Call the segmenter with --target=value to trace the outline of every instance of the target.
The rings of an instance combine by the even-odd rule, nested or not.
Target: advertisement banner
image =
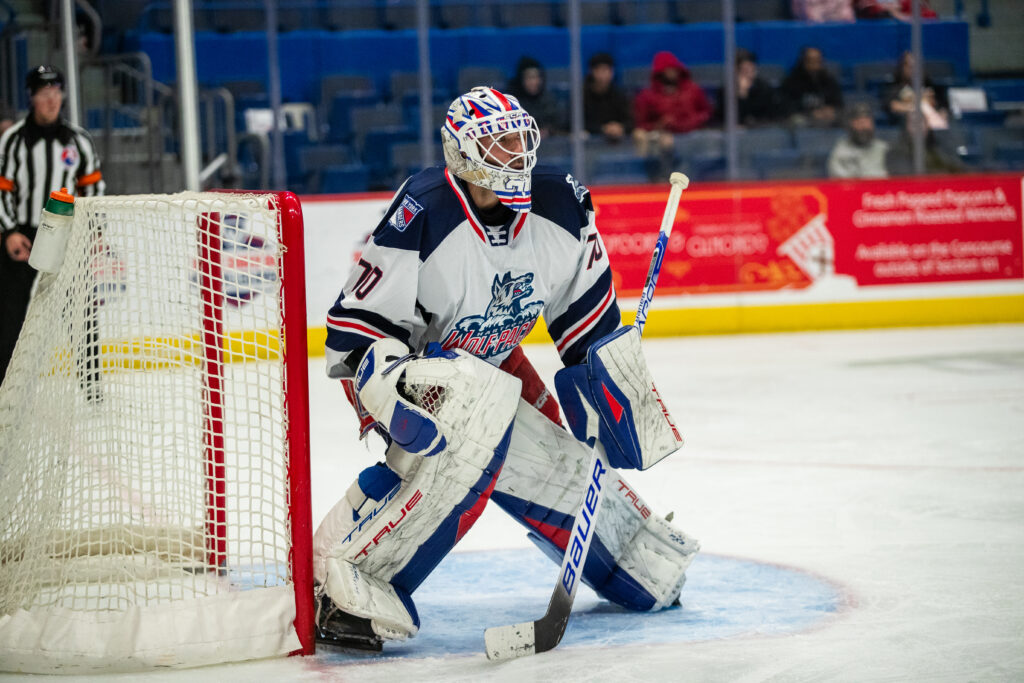
[[[731,293],[802,289],[828,279],[844,280],[856,287],[1024,279],[1024,238],[1022,234],[1021,177],[999,175],[842,182],[823,182],[697,187],[684,192],[658,285],[659,294]],[[668,192],[667,184],[664,190],[601,188],[592,189],[600,229],[615,272],[617,289],[622,297],[638,296],[643,285]]]

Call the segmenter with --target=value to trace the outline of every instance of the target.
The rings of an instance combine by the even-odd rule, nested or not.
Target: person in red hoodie
[[[857,19],[883,19],[890,18],[908,22],[912,20],[912,0],[854,0],[854,7]],[[922,19],[930,19],[937,18],[937,13],[931,8],[926,0],[920,0],[920,14]]]
[[[711,117],[713,108],[706,94],[692,79],[689,70],[672,52],[662,51],[654,55],[650,86],[638,93],[633,103],[635,125],[634,136],[639,154],[643,156],[656,149],[663,156],[671,154],[674,134],[692,131],[704,125]]]

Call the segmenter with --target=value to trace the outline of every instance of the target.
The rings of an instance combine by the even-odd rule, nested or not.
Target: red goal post
[[[314,651],[305,292],[302,215],[298,198],[286,193],[188,193],[78,199],[64,264],[58,274],[42,275],[0,395],[0,640],[0,669],[38,672],[129,671],[158,666],[182,667]]]

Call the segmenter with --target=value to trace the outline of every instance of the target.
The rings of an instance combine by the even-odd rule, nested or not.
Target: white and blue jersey
[[[565,365],[582,362],[591,343],[620,327],[621,321],[607,255],[594,222],[594,212],[589,191],[569,174],[539,167],[532,172],[532,207],[529,212],[514,213],[504,226],[486,226],[472,202],[465,184],[442,167],[433,167],[410,177],[397,192],[380,224],[376,227],[328,316],[326,350],[328,375],[339,378],[352,376],[352,368],[344,361],[354,351],[360,352],[379,339],[392,336],[420,352],[432,341],[446,348],[461,348],[498,366],[523,340],[543,313],[549,333]]]

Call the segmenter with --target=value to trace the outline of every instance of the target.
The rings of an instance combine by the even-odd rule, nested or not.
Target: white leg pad
[[[375,633],[385,640],[404,640],[415,635],[418,630],[412,617],[392,586],[388,583],[363,572],[352,563],[328,557],[325,563],[326,577],[324,588],[336,606],[344,612],[371,620],[371,625]]]
[[[618,558],[618,565],[646,589],[656,600],[653,611],[668,607],[678,598],[686,580],[685,573],[699,550],[699,542],[673,527],[663,517],[652,515],[625,546],[624,552]]]
[[[612,469],[607,476],[607,488],[596,526],[598,537],[620,569],[630,574],[655,599],[654,610],[671,605],[679,595],[685,581],[685,573],[699,549],[699,543],[654,513],[617,470]],[[574,515],[579,504],[590,456],[589,449],[524,401],[520,401],[507,458],[495,488],[494,502],[504,508],[508,502],[503,496],[510,496],[535,505],[527,508],[525,520],[513,512],[519,520],[529,525],[529,520],[548,523],[558,520],[538,519],[545,509],[566,515]]]
[[[474,498],[478,500],[499,469],[502,442],[515,415],[520,389],[520,380],[479,359],[461,356],[455,359],[431,359],[411,361],[405,365],[405,390],[415,397],[424,397],[423,406],[442,429],[448,446],[433,456],[409,453],[393,442],[385,457],[393,479],[382,473],[365,492],[357,479],[328,513],[314,534],[314,576],[333,603],[342,611],[371,620],[378,635],[391,640],[414,635],[413,621],[394,588],[411,594],[434,565],[450,549],[448,536],[434,536],[445,520],[456,518],[461,526]]]

